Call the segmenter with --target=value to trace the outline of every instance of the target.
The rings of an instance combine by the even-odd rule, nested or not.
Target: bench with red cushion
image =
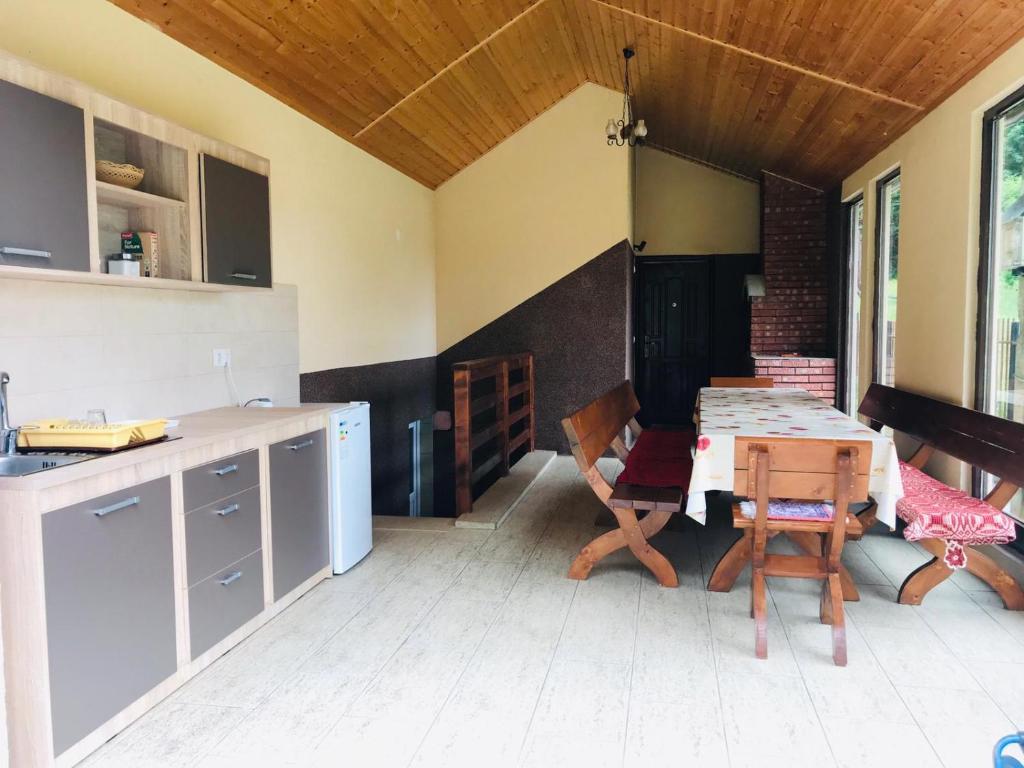
[[[612,552],[627,547],[650,569],[662,586],[678,587],[678,577],[672,565],[650,545],[649,539],[664,527],[671,515],[680,511],[692,468],[690,447],[695,437],[693,430],[643,429],[635,419],[640,407],[630,383],[625,381],[561,421],[579,468],[597,496],[613,512],[620,529],[601,534],[582,549],[569,570],[569,578],[585,580],[596,563]],[[610,447],[625,465],[613,486],[597,471],[596,462]],[[624,436],[627,429],[636,439],[631,447],[627,446]]]
[[[1002,511],[1024,483],[1024,425],[894,388],[873,383],[858,411],[871,419],[875,429],[884,425],[917,439],[922,445],[908,461],[900,463],[904,497],[897,502],[897,515],[906,523],[904,538],[918,542],[935,557],[908,577],[900,589],[900,603],[920,604],[925,594],[959,568],[965,568],[991,585],[1009,609],[1024,610],[1024,590],[978,546],[1006,544],[1016,538],[1015,521]],[[931,455],[937,450],[996,477],[998,482],[985,499],[979,499],[929,476],[922,470]],[[873,521],[874,509],[870,507],[861,518],[868,526]]]
[[[616,485],[623,484],[663,488],[688,489],[693,463],[691,448],[695,439],[695,432],[691,429],[672,430],[651,428],[643,431],[630,449],[625,461],[625,467],[616,480]]]

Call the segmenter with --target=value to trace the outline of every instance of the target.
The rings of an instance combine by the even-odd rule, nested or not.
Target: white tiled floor
[[[1024,615],[1004,611],[995,595],[967,574],[959,574],[930,595],[920,609],[894,603],[899,582],[926,557],[920,550],[879,530],[847,548],[846,560],[861,587],[862,600],[847,604],[850,664],[843,670],[832,665],[829,628],[818,623],[817,587],[810,581],[775,580],[771,585],[768,661],[754,659],[747,574],[730,594],[707,593],[702,587],[713,565],[735,536],[718,515],[706,530],[686,519],[655,541],[679,569],[681,588],[662,590],[626,552],[600,563],[586,583],[567,580],[564,573],[579,547],[595,535],[594,520],[601,508],[569,458],[559,457],[499,531],[378,531],[373,553],[353,571],[323,584],[87,760],[89,768],[296,766],[439,768],[514,766],[942,766],[960,768],[989,765],[996,739],[1024,726]]]

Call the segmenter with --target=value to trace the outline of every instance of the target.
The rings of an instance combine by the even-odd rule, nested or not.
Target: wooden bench
[[[955,569],[963,567],[995,589],[1008,609],[1024,611],[1024,592],[1011,576],[975,546],[1007,543],[1015,538],[1014,521],[1001,511],[1024,483],[1024,425],[887,386],[872,383],[858,411],[870,419],[875,430],[885,425],[920,442],[920,446],[908,461],[899,463],[905,496],[897,503],[897,514],[906,524],[904,538],[919,542],[934,558],[909,575],[899,591],[899,603],[920,605],[926,593],[949,577]],[[926,462],[937,451],[964,462],[997,478],[996,487],[983,499],[978,499],[926,475],[922,470]],[[875,520],[876,508],[872,505],[860,515],[865,531]]]
[[[664,556],[650,545],[649,540],[665,526],[673,514],[680,511],[692,466],[690,450],[694,435],[692,430],[642,429],[635,417],[640,408],[631,384],[626,381],[561,421],[579,467],[596,495],[611,511],[620,527],[596,538],[583,548],[572,564],[567,577],[580,580],[586,579],[595,564],[613,552],[626,547],[651,571],[663,587],[678,587],[678,579],[674,568]],[[601,474],[595,463],[610,447],[626,466],[613,486]],[[627,426],[635,439],[632,449],[627,446],[624,436]]]

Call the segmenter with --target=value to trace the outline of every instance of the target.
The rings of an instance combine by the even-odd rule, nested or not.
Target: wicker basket
[[[105,182],[132,189],[136,188],[143,181],[145,170],[130,164],[121,164],[106,160],[96,160],[96,175],[99,180]]]

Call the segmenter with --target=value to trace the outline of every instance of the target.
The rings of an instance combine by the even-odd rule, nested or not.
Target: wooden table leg
[[[818,557],[822,555],[820,535],[814,533],[798,532],[787,532],[787,536],[801,549],[808,554]],[[842,587],[844,601],[860,601],[859,592],[848,570],[845,566],[840,565],[839,578]]]
[[[715,592],[729,592],[742,571],[751,560],[752,552],[752,529],[744,529],[742,536],[726,551],[715,567],[708,582],[707,590]]]

